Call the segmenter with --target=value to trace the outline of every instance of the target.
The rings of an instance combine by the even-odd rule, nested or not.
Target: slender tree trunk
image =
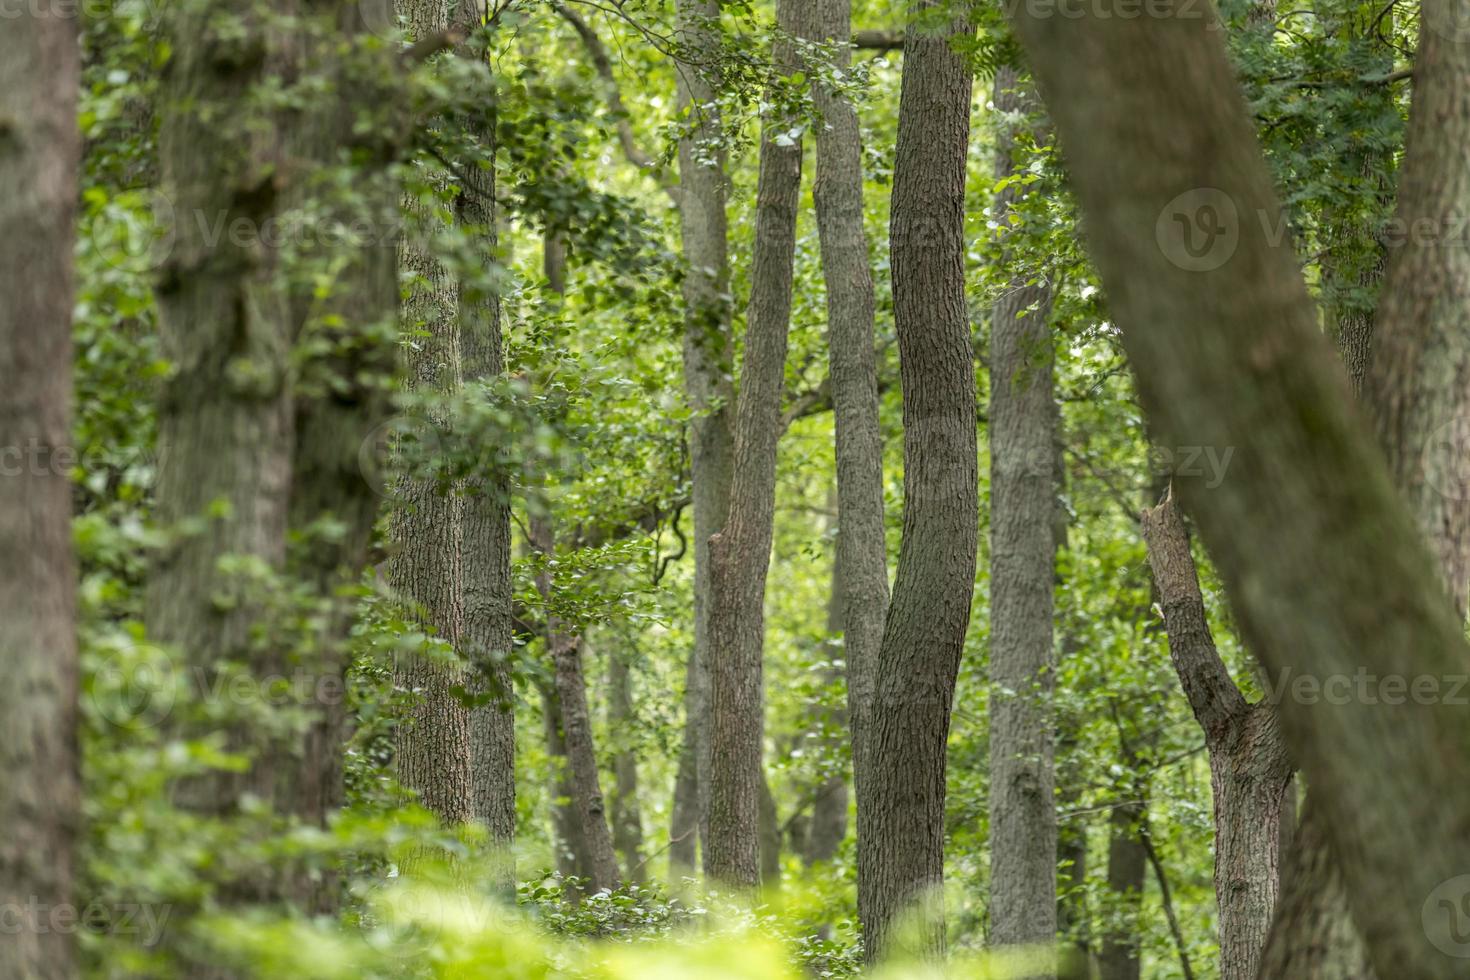
[[[627,739],[638,723],[633,701],[630,666],[624,654],[615,651],[609,658],[609,676],[608,727],[615,741],[614,770],[614,789],[612,794],[611,817],[614,846],[621,856],[625,870],[625,880],[641,884],[646,880],[642,818],[639,795],[638,755]]]
[[[77,728],[76,568],[71,547],[71,490],[65,448],[71,441],[71,341],[73,223],[78,192],[80,142],[76,122],[78,59],[75,22],[53,11],[12,21],[0,35],[0,265],[5,278],[0,314],[0,361],[7,381],[0,416],[0,442],[22,462],[0,481],[0,545],[10,567],[0,594],[5,626],[0,656],[6,682],[0,695],[0,768],[0,819],[7,830],[0,848],[0,906],[12,912],[40,903],[39,917],[74,905],[74,845],[80,822]],[[68,980],[76,975],[75,935],[68,930],[48,928],[43,918],[23,921],[0,942],[0,975],[28,980]]]
[[[1319,684],[1360,671],[1376,677],[1454,676],[1470,661],[1460,620],[1444,597],[1429,551],[1349,399],[1347,381],[1322,334],[1295,255],[1268,236],[1281,214],[1212,18],[1045,18],[1017,7],[1015,20],[1062,140],[1099,270],[1139,379],[1140,394],[1165,444],[1241,448],[1232,459],[1231,478],[1208,490],[1199,480],[1178,483],[1222,573],[1247,640],[1275,680],[1288,669]],[[1449,978],[1461,972],[1447,924],[1426,922],[1420,911],[1452,868],[1470,867],[1470,846],[1463,832],[1470,716],[1419,702],[1300,697],[1283,699],[1279,716],[1291,750],[1332,819],[1327,828],[1353,910],[1379,975]],[[1449,18],[1448,8],[1431,2],[1426,18]]]
[[[782,430],[781,411],[791,307],[797,212],[801,190],[802,144],[786,135],[790,123],[774,111],[764,120],[744,358],[734,424],[734,452],[729,507],[725,527],[710,541],[709,660],[711,681],[709,834],[704,847],[706,873],[730,884],[752,888],[760,882],[759,814],[763,782],[764,701],[763,687],[764,601],[773,532],[777,444]],[[794,43],[787,35],[803,36],[810,28],[800,0],[777,0],[778,37],[773,48],[774,70],[787,77],[799,70]]]
[[[953,20],[937,33],[919,27],[937,6],[928,0],[915,7],[906,36],[891,214],[891,255],[895,320],[899,343],[904,410],[904,522],[898,570],[876,669],[870,748],[857,784],[867,799],[859,803],[859,908],[867,957],[877,959],[889,951],[905,910],[917,912],[915,943],[922,953],[935,957],[944,951],[942,897],[946,744],[955,682],[969,616],[974,583],[978,522],[975,380],[964,291],[964,205],[972,80],[965,58],[952,47],[973,33],[966,19]]]
[[[503,854],[505,884],[514,884],[514,868],[509,849],[516,831],[514,689],[509,667],[513,646],[510,485],[507,472],[494,466],[482,466],[488,475],[468,481],[463,520],[464,637],[467,656],[474,667],[474,691],[487,701],[470,712],[475,813]],[[459,334],[465,384],[483,391],[506,373],[500,298],[482,286],[460,283],[458,298]],[[494,133],[490,124],[483,122],[473,128],[490,165],[464,167],[464,185],[456,204],[456,220],[477,237],[482,265],[488,269],[496,260],[498,238],[495,199]],[[478,6],[460,3],[459,26],[467,32],[478,26]]]
[[[1194,714],[1203,729],[1210,760],[1215,818],[1215,888],[1218,907],[1222,980],[1253,980],[1258,970],[1278,890],[1280,827],[1285,795],[1292,782],[1293,768],[1277,726],[1275,707],[1267,701],[1247,704],[1220,658],[1207,623],[1200,586],[1184,525],[1170,495],[1157,507],[1143,511],[1142,526],[1168,634],[1171,658]]]
[[[1054,793],[1055,722],[1050,702],[1055,679],[1052,618],[1055,570],[1053,353],[1048,324],[1054,292],[1048,282],[1028,283],[1028,275],[1016,274],[992,308],[990,436],[991,476],[990,783],[990,940],[996,946],[1047,948],[1055,941],[1057,841]],[[1036,100],[1015,69],[1007,67],[996,72],[993,99],[997,112],[1009,114],[1034,112]],[[996,174],[1001,179],[1015,172],[1013,149],[1019,131],[1006,127],[998,136]],[[1011,183],[997,196],[991,219],[1002,227],[1020,189]]]
[[[545,610],[545,646],[554,677],[555,699],[547,702],[548,709],[556,708],[553,722],[566,767],[559,791],[569,791],[568,812],[560,818],[572,822],[569,840],[583,849],[574,851],[579,877],[585,878],[591,892],[615,888],[621,879],[601,788],[583,670],[582,638],[568,629],[554,610],[554,577],[546,570],[537,579]],[[559,295],[566,293],[566,250],[564,240],[554,233],[545,236],[545,271],[552,290]],[[532,545],[549,564],[556,561],[556,543],[553,519],[549,513],[532,516]]]
[[[854,760],[865,752],[876,662],[889,600],[883,478],[883,435],[880,424],[874,341],[874,289],[864,217],[862,146],[857,112],[849,98],[818,81],[813,88],[813,98],[822,122],[816,133],[816,171],[813,191],[826,292],[830,353],[830,373],[835,426],[839,524],[835,578],[840,584],[839,617],[848,682],[848,721]],[[850,63],[850,0],[817,0],[818,39],[835,44],[832,70],[846,71]],[[865,767],[854,761],[854,779],[859,778]],[[841,800],[845,833],[846,798]]]
[[[694,644],[687,667],[685,698],[685,731],[676,785],[670,836],[670,875],[677,878],[693,871],[696,841],[705,837],[702,828],[708,800],[708,742],[705,731],[709,709],[708,647],[709,643],[710,539],[726,525],[733,458],[730,406],[732,399],[728,243],[727,238],[725,152],[710,63],[717,57],[718,4],[713,0],[676,0],[677,35],[691,57],[677,72],[679,109],[687,119],[679,144],[679,211],[684,269],[682,296],[684,304],[684,387],[691,411],[689,444],[694,520]]]
[[[1130,800],[1113,807],[1109,820],[1109,844],[1106,885],[1109,898],[1109,916],[1099,956],[1099,980],[1140,980],[1140,919],[1147,862],[1146,852],[1140,837],[1140,822],[1146,814],[1146,803]]]
[[[811,815],[799,839],[804,863],[809,866],[832,859],[846,836],[849,804],[845,773],[837,768],[814,786]],[[832,580],[828,608],[828,635],[834,638],[842,632],[842,613],[847,600],[841,572],[841,543],[833,562]],[[813,724],[824,729],[832,724],[823,705],[817,701],[810,712]],[[834,665],[822,671],[827,687],[841,678],[841,670]],[[829,757],[841,749],[833,740],[823,736],[824,757]],[[852,732],[850,722],[844,726],[850,741]],[[836,649],[828,645],[828,656],[835,656]],[[846,718],[851,718],[851,698]]]

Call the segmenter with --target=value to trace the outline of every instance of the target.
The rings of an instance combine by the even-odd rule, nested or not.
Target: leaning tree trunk
[[[1156,507],[1142,512],[1142,527],[1163,613],[1172,660],[1194,714],[1204,732],[1211,767],[1215,822],[1215,890],[1219,912],[1220,980],[1252,980],[1257,974],[1278,892],[1282,811],[1295,772],[1278,729],[1275,708],[1269,701],[1246,702],[1217,652],[1205,615],[1203,600],[1185,526],[1170,496]]]
[[[676,878],[691,872],[708,800],[708,742],[705,731],[709,709],[708,647],[709,643],[710,539],[725,526],[734,458],[729,406],[732,402],[728,243],[726,205],[728,189],[720,114],[715,99],[713,63],[718,56],[718,4],[712,0],[676,0],[679,43],[690,55],[677,72],[679,112],[688,114],[688,128],[679,138],[679,212],[684,270],[682,293],[684,308],[684,386],[692,417],[688,434],[694,518],[694,644],[688,661],[685,696],[685,729],[676,783],[670,834],[670,875]]]
[[[1350,399],[1346,379],[1321,331],[1295,255],[1266,231],[1279,225],[1280,208],[1212,18],[1047,18],[1017,7],[1015,21],[1059,132],[1101,277],[1138,376],[1140,393],[1164,444],[1237,447],[1230,478],[1211,490],[1189,480],[1178,485],[1221,570],[1246,640],[1278,678],[1287,669],[1319,682],[1361,671],[1379,677],[1450,677],[1464,672],[1470,652],[1417,526]],[[1433,978],[1460,975],[1451,926],[1420,914],[1445,879],[1470,866],[1464,814],[1470,811],[1470,716],[1439,706],[1305,697],[1283,700],[1278,710],[1287,745],[1331,819],[1325,829],[1341,865],[1350,904],[1379,975]],[[1425,16],[1450,21],[1449,5],[1434,0]],[[1431,57],[1426,80],[1443,68]]]
[[[79,73],[75,23],[55,13],[16,19],[0,35],[0,266],[5,278],[0,314],[0,358],[7,381],[0,417],[0,445],[20,450],[19,466],[0,479],[0,544],[10,569],[0,593],[5,626],[0,653],[5,679],[0,701],[3,736],[0,740],[0,819],[7,830],[0,848],[0,906],[13,913],[39,903],[43,911],[73,907],[74,842],[80,822],[76,700],[78,680],[75,610],[76,569],[71,546],[69,465],[64,455],[71,438],[71,339],[73,223],[78,192],[79,142],[75,112]],[[27,919],[0,942],[0,975],[38,980],[68,980],[76,975],[75,934]]]
[[[1470,52],[1441,29],[1454,12],[1451,4],[1427,3],[1424,7],[1406,149],[1399,182],[1396,228],[1410,229],[1406,239],[1391,243],[1376,323],[1339,343],[1355,381],[1359,380],[1364,349],[1373,351],[1360,389],[1373,416],[1395,482],[1438,560],[1444,588],[1456,613],[1463,621],[1470,582],[1470,487],[1464,478],[1463,457],[1470,434],[1470,263],[1456,225],[1470,210],[1470,167],[1458,149],[1470,135],[1470,104],[1464,95],[1470,80]],[[1304,826],[1300,852],[1293,859],[1288,901],[1272,942],[1270,965],[1277,975],[1308,978],[1363,974],[1354,954],[1363,947],[1343,901],[1347,891],[1330,853],[1304,853],[1330,837],[1327,829]],[[1335,819],[1315,800],[1304,812],[1304,822]]]
[[[946,748],[955,682],[969,619],[976,561],[978,506],[975,381],[964,287],[965,189],[972,81],[965,56],[954,49],[973,33],[968,20],[952,19],[937,33],[921,27],[939,6],[932,0],[916,6],[906,36],[891,214],[891,253],[895,321],[899,344],[904,412],[904,524],[896,579],[876,668],[870,749],[858,780],[859,908],[867,957],[875,960],[888,952],[902,913],[915,911],[917,944],[925,955],[943,955],[942,898]]]
[[[761,881],[759,825],[764,774],[762,764],[764,733],[763,660],[765,588],[773,535],[777,446],[782,429],[781,409],[792,298],[796,221],[801,187],[802,143],[787,136],[788,122],[774,109],[763,122],[747,329],[734,426],[734,451],[728,515],[723,529],[709,541],[711,566],[708,631],[711,687],[708,834],[704,848],[706,873],[735,886],[753,887]],[[792,36],[801,36],[805,25],[800,0],[777,0],[778,37],[773,47],[774,70],[786,77],[799,70]]]
[[[862,146],[857,110],[842,92],[817,80],[813,84],[813,100],[822,122],[816,133],[816,170],[813,189],[828,313],[831,385],[835,432],[839,528],[834,582],[840,585],[836,622],[842,630],[847,677],[848,723],[854,761],[865,752],[876,662],[889,600],[883,478],[883,435],[880,423],[874,340],[874,289],[864,217]],[[850,62],[850,0],[816,0],[818,38],[833,47],[832,70],[845,72]],[[854,779],[865,770],[861,762],[854,762]]]
[[[991,450],[990,805],[990,943],[1000,947],[1048,948],[1055,942],[1057,842],[1054,790],[1055,721],[1050,702],[1056,676],[1052,620],[1055,570],[1053,350],[1048,326],[1054,292],[1049,282],[1015,271],[992,309],[990,435]],[[1014,68],[1004,67],[995,74],[993,102],[998,113],[1025,114],[1036,110],[1036,98]],[[999,180],[1015,173],[1014,146],[1022,130],[1008,121],[998,136],[996,174]],[[995,199],[991,220],[1003,229],[1021,188],[1009,183]],[[1010,251],[1002,241],[1003,264],[1009,264]]]

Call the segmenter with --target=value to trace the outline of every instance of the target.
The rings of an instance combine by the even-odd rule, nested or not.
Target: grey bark
[[[6,680],[0,695],[0,768],[0,815],[7,832],[0,849],[0,905],[13,912],[40,902],[42,918],[54,909],[77,905],[73,892],[74,844],[81,823],[77,737],[76,568],[71,545],[71,488],[65,450],[71,439],[71,341],[73,227],[78,190],[80,142],[76,122],[78,59],[75,22],[54,13],[15,19],[0,35],[0,252],[4,300],[0,305],[0,365],[7,380],[0,415],[0,444],[20,453],[21,466],[0,481],[0,548],[9,559],[0,605],[6,625],[0,645],[0,661]],[[0,975],[35,980],[68,980],[76,975],[75,935],[48,927],[44,919],[25,921],[0,942]]]
[[[1463,455],[1470,428],[1470,325],[1464,306],[1470,298],[1470,261],[1454,229],[1470,209],[1470,169],[1456,149],[1470,133],[1470,103],[1464,92],[1470,77],[1470,54],[1442,29],[1454,12],[1450,6],[1432,2],[1424,7],[1406,149],[1400,173],[1396,221],[1388,234],[1387,261],[1365,272],[1383,271],[1385,279],[1374,324],[1357,324],[1361,340],[1339,344],[1356,382],[1367,349],[1373,351],[1361,392],[1372,415],[1394,479],[1438,561],[1443,586],[1459,619],[1464,620],[1470,575],[1470,489],[1464,479]],[[1294,856],[1287,904],[1273,940],[1272,968],[1299,977],[1364,975],[1363,941],[1357,937],[1344,898],[1347,890],[1329,853],[1305,853]],[[1302,848],[1317,847],[1330,835],[1321,827],[1306,828],[1305,822],[1333,819],[1322,805],[1305,808]]]
[[[1171,496],[1155,508],[1143,510],[1141,522],[1169,639],[1170,655],[1194,714],[1203,729],[1210,760],[1215,818],[1215,889],[1217,897],[1222,980],[1248,980],[1256,976],[1278,892],[1280,827],[1286,794],[1292,782],[1293,768],[1277,726],[1276,711],[1270,702],[1246,703],[1217,652],[1208,624],[1187,534]]]
[[[801,193],[802,142],[786,135],[791,123],[774,108],[763,121],[745,346],[736,407],[729,507],[724,528],[709,541],[711,569],[708,613],[710,784],[707,836],[704,847],[706,873],[729,884],[750,887],[760,883],[759,815],[763,780],[764,701],[763,690],[764,601],[773,532],[777,444],[782,430],[781,409],[791,308],[797,210]],[[801,0],[777,0],[778,35],[773,46],[773,69],[785,77],[799,70],[793,36],[802,36],[809,28]]]
[[[646,880],[642,817],[639,794],[638,757],[629,735],[638,723],[633,700],[630,666],[624,653],[615,652],[609,656],[609,675],[608,726],[615,743],[613,771],[614,779],[611,807],[611,820],[614,845],[623,861],[625,879],[639,884]]]
[[[685,725],[670,831],[670,873],[674,878],[691,872],[708,798],[708,742],[704,731],[709,708],[708,646],[709,642],[710,540],[726,523],[734,453],[729,410],[732,402],[729,276],[726,206],[728,189],[720,116],[714,100],[714,76],[707,69],[718,48],[717,31],[718,5],[712,0],[678,0],[676,7],[678,38],[691,57],[677,69],[678,106],[687,116],[679,144],[681,245],[685,272],[681,288],[684,307],[684,386],[691,413],[689,444],[694,519],[694,643],[686,670]]]
[[[516,830],[514,690],[508,663],[513,650],[510,487],[507,473],[497,467],[484,467],[485,477],[466,481],[463,520],[464,647],[474,671],[472,688],[484,702],[470,711],[475,815],[502,851],[506,883],[514,883],[514,868],[508,851]],[[506,372],[500,298],[482,286],[460,283],[458,298],[459,334],[465,383],[472,388],[492,384]],[[476,236],[481,264],[488,269],[497,259],[498,237],[495,208],[496,179],[493,133],[489,125],[481,125],[475,134],[491,160],[488,167],[464,166],[464,186],[456,202],[456,220]],[[462,29],[478,25],[465,22],[467,17],[479,18],[475,4],[461,4],[457,15]]]
[[[1350,401],[1346,380],[1321,332],[1295,256],[1265,233],[1281,216],[1225,53],[1209,17],[1108,19],[1095,15],[1048,19],[1018,7],[1015,20],[1063,143],[1098,267],[1139,379],[1140,394],[1165,444],[1237,447],[1230,478],[1211,490],[1191,480],[1178,486],[1222,572],[1247,641],[1277,678],[1286,667],[1317,682],[1362,670],[1379,677],[1455,674],[1470,657],[1458,618],[1443,597],[1431,556]],[[1453,941],[1446,925],[1421,921],[1421,909],[1450,869],[1470,867],[1460,799],[1426,798],[1423,786],[1462,787],[1469,772],[1470,717],[1424,704],[1334,704],[1302,697],[1282,701],[1279,717],[1292,754],[1334,819],[1326,829],[1341,865],[1350,902],[1380,976],[1454,977],[1461,967],[1439,950]],[[1199,205],[1207,201],[1231,230],[1208,236]]]
[[[816,170],[813,191],[826,293],[830,354],[830,372],[836,446],[839,528],[835,576],[840,583],[839,610],[848,683],[848,720],[854,760],[865,752],[876,661],[889,599],[883,477],[883,447],[874,347],[874,290],[864,217],[862,149],[858,115],[849,98],[818,81],[813,86],[813,100],[821,120],[816,133]],[[818,39],[831,44],[850,35],[850,0],[817,0]],[[852,59],[849,48],[842,46],[833,48],[832,71],[846,71]],[[855,762],[855,780],[865,769]]]
[[[871,743],[858,784],[867,799],[858,809],[859,902],[866,956],[874,960],[889,952],[901,914],[914,911],[916,948],[925,955],[940,956],[944,948],[942,896],[946,746],[955,680],[969,619],[975,572],[978,514],[975,381],[964,289],[964,205],[972,81],[965,58],[952,48],[973,31],[965,19],[953,19],[937,32],[916,26],[937,6],[927,0],[914,8],[906,36],[890,226],[895,321],[899,344],[904,413],[904,520],[898,569],[875,674]]]
[[[990,788],[990,940],[995,946],[1046,947],[1055,939],[1057,842],[1054,758],[1055,724],[1051,704],[1056,668],[1052,626],[1055,546],[1053,354],[1048,322],[1054,293],[1048,281],[1029,284],[1027,275],[1015,273],[991,310],[991,397],[989,419],[991,469]],[[1004,121],[997,137],[995,176],[1002,179],[1015,172],[1014,143],[1028,125],[1023,115],[1035,112],[1036,97],[1014,68],[1004,67],[995,74],[993,101],[997,112],[1023,119]],[[1006,217],[1021,191],[1013,183],[997,194],[991,219],[1007,228]],[[1001,263],[1010,264],[1008,248]]]

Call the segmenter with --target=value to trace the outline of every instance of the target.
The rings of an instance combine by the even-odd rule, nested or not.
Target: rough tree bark
[[[619,651],[609,655],[609,672],[608,727],[615,741],[614,782],[611,805],[611,818],[614,846],[622,857],[625,879],[640,884],[646,880],[643,830],[639,791],[638,757],[633,745],[628,742],[628,735],[637,724],[633,698],[630,666],[626,656]]]
[[[406,654],[395,665],[395,685],[416,695],[412,709],[397,733],[396,763],[401,783],[418,794],[421,803],[449,826],[466,823],[475,817],[472,746],[469,712],[455,688],[465,688],[470,678],[459,664]],[[433,473],[409,475],[400,482],[389,532],[396,550],[388,564],[388,579],[395,592],[411,606],[411,614],[459,655],[464,638],[464,577],[462,547],[465,498],[453,488],[442,488]],[[411,227],[400,249],[400,261],[411,282],[401,312],[405,330],[423,333],[419,342],[406,348],[408,390],[447,397],[460,391],[463,383],[458,284],[433,253],[423,231]],[[449,0],[408,0],[399,6],[413,36],[426,39],[450,27]],[[415,422],[444,432],[448,420],[432,410],[428,417]],[[410,205],[422,223],[436,219],[417,203]]]
[[[1230,478],[1211,490],[1190,479],[1177,485],[1220,567],[1247,641],[1277,678],[1288,668],[1310,685],[1362,671],[1377,677],[1445,677],[1464,672],[1470,653],[1409,509],[1398,496],[1380,452],[1363,429],[1290,249],[1267,235],[1281,213],[1211,14],[1191,18],[1047,18],[1017,7],[1014,19],[1056,124],[1084,212],[1092,251],[1138,377],[1141,396],[1165,444],[1237,447]],[[1351,906],[1380,976],[1448,977],[1458,975],[1450,926],[1420,916],[1438,885],[1470,863],[1464,792],[1469,771],[1470,717],[1440,705],[1301,696],[1283,700],[1279,712],[1288,746],[1333,819],[1325,829],[1339,858]],[[1432,3],[1425,16],[1447,18],[1448,8]]]
[[[513,646],[511,555],[511,506],[508,474],[490,466],[485,478],[468,480],[462,520],[465,652],[474,666],[474,691],[488,703],[477,705],[470,714],[475,815],[502,849],[504,883],[514,884],[514,869],[509,851],[516,829],[515,782],[515,694],[508,664]],[[466,386],[490,386],[506,372],[500,298],[482,286],[460,283],[458,295],[459,338]],[[490,165],[462,167],[464,185],[456,202],[455,219],[475,235],[482,267],[489,269],[497,260],[498,231],[496,225],[493,121],[481,119],[470,124]],[[458,28],[467,34],[478,25],[478,5],[461,3],[457,14]]]
[[[773,535],[776,453],[782,429],[781,411],[791,307],[797,212],[801,190],[802,142],[787,135],[790,125],[778,106],[763,119],[750,291],[744,347],[734,425],[734,445],[728,513],[724,527],[709,541],[711,569],[708,620],[710,687],[710,795],[704,855],[706,873],[733,885],[752,887],[761,882],[760,803],[764,787],[763,752],[764,730],[763,661],[765,588]],[[785,77],[800,71],[793,37],[806,35],[810,19],[801,0],[777,0],[778,35],[773,45],[773,70]]]
[[[847,676],[848,722],[854,760],[866,751],[873,676],[889,600],[883,478],[883,447],[874,347],[874,290],[864,217],[862,149],[858,115],[849,98],[817,80],[811,93],[821,120],[816,133],[816,169],[813,192],[821,252],[829,328],[830,370],[835,433],[839,529],[834,579],[839,585],[835,623],[841,627]],[[831,44],[850,35],[851,0],[816,0],[817,38]],[[839,46],[833,48],[832,71],[846,72],[851,60],[850,48]],[[855,781],[864,766],[854,761]],[[845,831],[846,792],[842,801]]]
[[[1056,935],[1057,834],[1054,797],[1055,721],[1050,703],[1055,681],[1052,614],[1055,571],[1053,351],[1048,325],[1054,293],[1050,283],[1015,273],[992,308],[989,430],[991,447],[990,810],[990,942],[998,947],[1050,947]],[[1036,97],[1015,68],[1007,66],[996,71],[992,104],[1005,117],[996,138],[996,178],[1008,177],[1015,172],[1014,143],[1031,127],[1025,117],[1036,112]],[[996,196],[991,219],[1002,227],[1022,188],[1011,183]]]
[[[1463,455],[1470,433],[1470,265],[1458,227],[1470,210],[1470,168],[1457,149],[1470,134],[1470,104],[1464,89],[1470,78],[1470,53],[1443,29],[1454,9],[1431,2],[1423,9],[1412,106],[1398,191],[1396,221],[1388,233],[1386,271],[1375,323],[1354,322],[1354,333],[1338,341],[1356,386],[1374,420],[1395,482],[1439,561],[1442,585],[1460,619],[1464,619],[1470,575],[1470,488],[1465,481]],[[1346,891],[1331,853],[1316,851],[1331,834],[1305,823],[1335,819],[1308,795],[1300,845],[1292,859],[1282,911],[1270,943],[1268,962],[1275,975],[1309,978],[1365,975],[1364,950],[1345,903]],[[1366,274],[1385,270],[1381,257]]]
[[[1215,821],[1215,890],[1219,912],[1220,980],[1251,980],[1256,976],[1278,893],[1280,828],[1285,797],[1295,772],[1277,725],[1275,706],[1268,701],[1246,702],[1217,652],[1206,618],[1203,600],[1185,527],[1170,495],[1156,507],[1142,511],[1141,523],[1168,635],[1171,660],[1204,735],[1210,761]]]
[[[12,462],[0,484],[0,549],[11,558],[0,600],[6,626],[0,654],[6,680],[0,700],[3,735],[0,739],[0,817],[7,831],[0,849],[0,906],[16,911],[40,903],[41,913],[73,906],[74,843],[80,822],[77,731],[76,569],[71,546],[71,490],[65,450],[71,439],[71,339],[73,222],[78,198],[79,139],[75,114],[79,72],[75,22],[53,11],[19,18],[0,34],[0,266],[5,278],[0,314],[0,360],[7,382],[0,417],[0,441]],[[0,941],[0,975],[38,980],[68,980],[76,975],[75,935],[27,920]]]
[[[677,0],[678,41],[689,57],[677,73],[678,103],[685,127],[679,142],[679,212],[684,273],[681,290],[684,304],[684,386],[691,413],[689,447],[694,519],[694,641],[686,673],[685,730],[676,783],[670,834],[670,875],[675,878],[691,873],[708,798],[708,742],[705,731],[709,705],[708,645],[709,641],[710,539],[726,525],[733,458],[733,438],[730,425],[731,383],[729,270],[726,201],[728,190],[720,115],[714,99],[714,74],[709,63],[718,55],[718,4],[712,0]]]
[[[859,909],[867,958],[878,959],[891,949],[901,913],[916,911],[915,946],[925,955],[943,954],[942,896],[946,746],[954,688],[973,593],[978,527],[978,503],[975,381],[964,289],[964,205],[972,81],[965,57],[953,48],[973,32],[966,19],[952,19],[938,32],[918,28],[938,5],[927,0],[915,6],[906,36],[890,227],[895,320],[899,344],[904,413],[904,521],[897,574],[875,673],[871,741],[857,785],[866,798],[858,806]]]

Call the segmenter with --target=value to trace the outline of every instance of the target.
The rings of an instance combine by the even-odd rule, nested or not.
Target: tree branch
[[[1144,510],[1139,518],[1153,574],[1158,587],[1171,659],[1196,717],[1212,750],[1226,738],[1249,708],[1220,657],[1207,622],[1197,574],[1184,525],[1173,502],[1171,490],[1157,507]]]

